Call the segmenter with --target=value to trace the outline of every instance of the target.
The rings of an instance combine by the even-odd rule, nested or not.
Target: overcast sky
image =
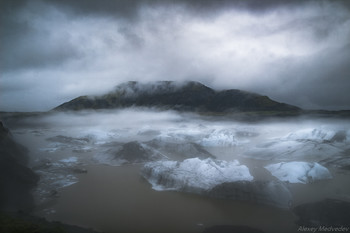
[[[46,111],[64,102],[81,95],[92,95],[105,93],[122,82],[133,80],[144,82],[158,80],[195,80],[216,89],[241,89],[267,95],[275,100],[292,104],[308,109],[350,109],[350,1],[298,1],[258,0],[245,1],[195,0],[190,1],[180,0],[146,1],[126,0],[116,1],[98,0],[48,0],[44,1],[0,0],[0,76],[0,111]]]

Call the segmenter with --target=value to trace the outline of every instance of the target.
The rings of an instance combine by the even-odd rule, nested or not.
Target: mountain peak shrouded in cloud
[[[191,1],[181,0],[126,0],[110,1],[78,0],[74,1],[62,0],[34,1],[20,0],[16,1],[2,0],[0,4],[0,111],[43,111],[48,110],[61,103],[80,95],[98,95],[109,92],[113,85],[131,80],[142,82],[152,82],[162,80],[182,81],[193,80],[207,84],[216,89],[230,89],[235,88],[263,94],[279,101],[309,109],[325,109],[332,110],[349,109],[350,68],[350,6],[349,1],[324,1],[234,0],[195,0]]]
[[[126,97],[135,97],[141,95],[164,94],[166,95],[175,93],[183,90],[188,91],[199,92],[201,91],[213,93],[213,90],[199,82],[191,81],[186,81],[182,82],[176,81],[164,81],[146,82],[148,83],[133,81],[129,81],[118,85],[117,85],[113,91],[108,94],[111,95],[116,95]]]
[[[54,110],[75,110],[98,109],[109,109],[135,107],[144,107],[171,110],[222,113],[228,113],[236,111],[273,111],[298,112],[300,109],[294,106],[276,102],[265,96],[234,89],[220,91],[216,91],[198,82],[190,81],[181,83],[169,81],[161,81],[149,83],[141,83],[133,81],[118,85],[115,90],[104,95],[98,96],[82,96],[60,105]]]

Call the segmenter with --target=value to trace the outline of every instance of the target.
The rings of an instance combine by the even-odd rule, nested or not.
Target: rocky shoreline
[[[28,152],[26,148],[14,141],[13,137],[8,129],[4,127],[3,123],[0,120],[0,232],[33,233],[96,233],[96,231],[91,230],[58,222],[50,222],[43,218],[35,217],[31,213],[35,206],[35,202],[32,193],[40,178],[34,171],[27,166],[29,161]]]

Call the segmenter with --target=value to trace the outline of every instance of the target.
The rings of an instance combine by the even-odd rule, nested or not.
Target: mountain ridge
[[[236,89],[231,89],[219,91],[213,89],[201,83],[192,81],[185,82],[161,81],[146,83],[141,83],[134,81],[130,81],[116,86],[113,91],[103,95],[97,96],[81,96],[64,103],[52,110],[72,110],[97,109],[108,109],[134,107],[153,107],[161,109],[168,109],[182,111],[207,112],[213,112],[226,113],[238,111],[246,112],[251,111],[289,111],[293,112],[302,110],[295,106],[282,103],[272,100],[267,96]]]

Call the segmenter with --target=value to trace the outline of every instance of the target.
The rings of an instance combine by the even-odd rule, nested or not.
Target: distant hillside
[[[104,109],[123,108],[135,106],[138,107],[150,107],[162,109],[169,109],[183,111],[208,112],[218,112],[222,113],[238,111],[299,111],[299,107],[273,101],[269,97],[234,89],[219,91],[214,90],[198,82],[189,82],[181,83],[169,81],[161,81],[144,84],[137,82],[129,82],[118,85],[113,91],[101,96],[81,96],[63,104],[53,110],[72,110],[95,109]]]

